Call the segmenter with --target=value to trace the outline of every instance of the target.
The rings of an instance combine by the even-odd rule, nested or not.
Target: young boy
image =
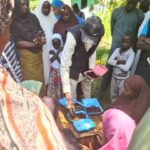
[[[113,54],[111,56],[108,61],[108,65],[109,64],[113,66],[113,72],[111,82],[111,101],[114,102],[119,95],[123,92],[124,88],[123,86],[125,79],[129,77],[130,73],[130,69],[133,63],[135,54],[131,46],[132,42],[132,38],[130,33],[124,33],[124,34],[121,39],[121,47],[116,49],[115,50]]]

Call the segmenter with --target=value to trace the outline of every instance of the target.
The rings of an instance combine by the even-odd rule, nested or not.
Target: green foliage
[[[123,5],[125,5],[125,0],[99,0],[99,5],[105,9],[100,10],[97,15],[101,18],[105,28],[105,34],[98,48],[97,49],[97,60],[100,60],[100,63],[105,64],[107,60],[108,56],[111,43],[111,39],[110,26],[110,21],[112,12],[114,9]]]
[[[38,0],[30,0],[30,7],[31,11],[35,8],[38,3]]]

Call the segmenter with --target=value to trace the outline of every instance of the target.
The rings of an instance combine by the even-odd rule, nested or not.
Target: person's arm
[[[96,51],[90,56],[89,61],[89,69],[93,69],[95,67],[96,63]]]
[[[117,48],[113,53],[108,60],[108,62],[106,62],[110,65],[115,66],[117,65],[117,59],[116,58],[118,55],[119,48]]]
[[[42,47],[42,45],[44,44],[40,43],[35,44],[34,42],[24,41],[20,41],[16,42],[17,49],[18,48],[20,48],[27,49],[34,53],[41,51]]]
[[[26,49],[35,48],[35,46],[33,42],[23,41],[18,41],[17,43],[16,41],[16,46],[19,48],[25,48]]]
[[[144,51],[150,51],[150,38],[146,38],[145,36],[140,36],[137,43],[137,48],[138,48]]]
[[[72,63],[72,56],[74,52],[76,44],[76,42],[73,36],[70,32],[67,32],[67,35],[66,42],[63,49],[61,57],[61,65],[60,70],[62,82],[63,88],[63,92],[66,93],[71,93],[70,80],[69,76],[70,68],[70,67]]]
[[[149,23],[149,21],[147,21],[143,28],[143,29],[137,42],[137,48],[138,48],[144,51],[149,51],[150,49],[150,38],[148,38],[146,37],[148,33]]]
[[[126,72],[128,72],[130,69],[133,63],[135,55],[135,53],[133,51],[129,53],[129,55],[128,59],[127,59],[125,64],[119,64],[116,66]]]
[[[60,71],[62,83],[63,89],[63,91],[65,95],[67,102],[67,107],[70,111],[73,116],[75,111],[74,105],[72,99],[71,91],[70,78],[69,76],[70,72],[70,67],[72,63],[72,56],[75,50],[76,42],[76,41],[73,36],[72,33],[68,32],[67,31],[67,36],[65,46],[64,44],[64,48],[62,52],[61,60],[61,64]]]

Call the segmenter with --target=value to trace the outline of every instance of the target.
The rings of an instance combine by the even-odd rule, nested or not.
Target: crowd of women
[[[69,105],[74,109],[72,101],[72,97],[67,98],[68,94],[64,93],[61,79],[66,79],[60,69],[62,64],[68,66],[67,70],[72,69],[71,63],[77,65],[72,58],[81,58],[76,51],[81,46],[85,49],[81,53],[89,64],[95,65],[96,55],[95,50],[104,33],[104,28],[101,20],[97,17],[92,17],[84,20],[84,14],[78,8],[76,4],[72,7],[79,10],[73,10],[67,5],[60,0],[53,0],[51,3],[46,0],[40,0],[33,12],[29,11],[29,0],[0,0],[0,54],[1,52],[0,80],[0,149],[5,150],[15,149],[20,150],[44,149],[51,150],[79,150],[84,148],[75,140],[72,140],[71,134],[66,136],[61,128],[58,129],[56,121],[57,115],[57,100],[65,96]],[[111,97],[112,103],[102,116],[103,132],[103,144],[99,150],[132,150],[136,149],[143,150],[149,150],[150,146],[147,139],[149,135],[149,126],[148,118],[150,113],[149,109],[150,103],[149,97],[150,97],[149,83],[150,63],[150,40],[149,32],[150,28],[149,19],[150,18],[149,11],[150,2],[147,0],[142,0],[140,4],[142,11],[136,8],[138,0],[126,0],[126,6],[118,8],[113,11],[111,21],[112,45],[107,64],[109,71],[104,77],[102,85],[108,83],[108,79],[112,73],[111,88]],[[41,81],[42,85],[39,95],[40,99],[36,94],[32,93],[21,86],[20,83],[27,80]],[[135,47],[136,41],[141,54],[137,62],[137,57],[139,51],[135,52]],[[79,72],[78,77],[83,79],[82,72]],[[74,60],[79,63],[83,59]],[[107,88],[101,87],[100,92]],[[130,75],[130,72],[140,75]],[[66,53],[69,49],[72,54]],[[145,134],[142,136],[142,129]],[[82,69],[80,63],[78,66]],[[86,50],[86,55],[83,54]],[[138,41],[135,39],[138,37]],[[33,91],[32,87],[30,90]]]

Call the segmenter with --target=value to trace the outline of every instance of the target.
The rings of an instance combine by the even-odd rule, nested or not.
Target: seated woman
[[[8,150],[12,149],[21,150],[74,150],[81,149],[73,146],[72,142],[69,142],[69,137],[66,141],[57,127],[55,122],[51,113],[47,108],[42,102],[39,97],[23,88],[12,79],[4,68],[0,66],[0,124],[0,150]],[[9,40],[9,27],[12,7],[9,2],[13,2],[13,0],[8,1],[6,0],[1,0],[0,3],[0,44],[0,55],[1,55],[6,45]]]
[[[15,6],[13,14],[13,18],[11,26],[11,32],[14,39],[19,52],[21,67],[22,72],[23,80],[35,80],[39,81],[43,83],[43,86],[41,92],[41,96],[45,95],[44,90],[44,73],[43,69],[42,52],[42,47],[45,42],[45,38],[43,34],[43,31],[37,18],[34,14],[30,13],[29,8],[29,0],[15,0]]]
[[[107,111],[104,112],[102,121],[103,125],[104,136],[106,141],[106,144],[101,148],[98,150],[112,150],[110,149],[117,150],[126,150],[130,141],[133,132],[136,126],[139,122],[150,105],[150,98],[149,100],[150,95],[150,91],[147,85],[143,79],[140,76],[136,75],[130,77],[126,79],[124,84],[125,92],[120,96],[118,98]]]

